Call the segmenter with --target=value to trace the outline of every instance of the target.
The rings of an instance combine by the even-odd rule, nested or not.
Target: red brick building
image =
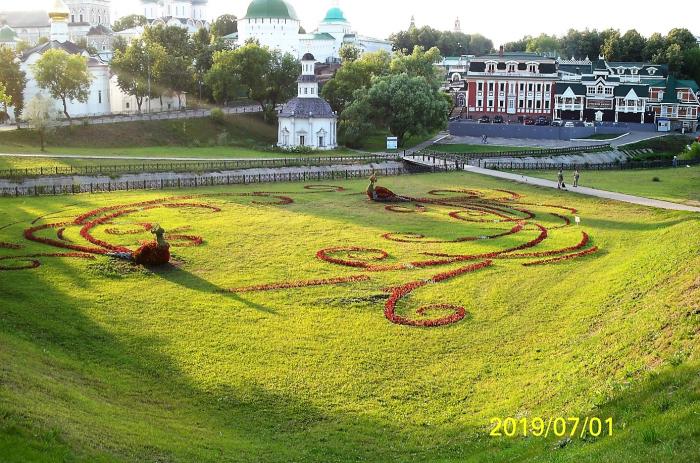
[[[501,53],[472,57],[465,77],[467,92],[467,117],[475,119],[485,115],[493,119],[494,116],[502,116],[505,121],[521,121],[527,117],[534,118],[542,116],[552,119],[555,85],[558,79],[557,60],[539,54],[522,52],[512,53]]]

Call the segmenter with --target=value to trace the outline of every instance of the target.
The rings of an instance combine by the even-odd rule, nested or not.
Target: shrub
[[[213,108],[215,109],[212,109],[210,117],[213,122],[217,124],[222,125],[225,123],[225,115],[222,109],[218,108]]]
[[[700,143],[694,142],[686,151],[679,156],[679,159],[684,160],[691,160],[700,159]]]
[[[659,182],[661,181],[659,177],[653,177],[652,181],[655,182]]]

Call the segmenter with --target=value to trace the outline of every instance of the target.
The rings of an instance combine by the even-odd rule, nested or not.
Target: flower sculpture
[[[377,183],[377,176],[373,174],[370,178],[370,183],[367,189],[366,193],[370,200],[380,202],[408,202],[409,199],[399,196],[394,193],[390,190],[383,187],[378,186],[374,185]]]
[[[170,246],[164,237],[165,233],[164,229],[158,225],[157,225],[149,231],[156,236],[156,241],[145,244],[136,250],[133,254],[133,261],[137,264],[145,266],[160,266],[168,264],[170,260]]]

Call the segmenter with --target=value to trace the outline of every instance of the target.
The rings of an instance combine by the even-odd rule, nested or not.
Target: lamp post
[[[151,110],[151,75],[150,58],[150,54],[149,54],[147,49],[144,51],[146,52],[147,62],[147,66],[148,94],[148,112],[150,116]]]

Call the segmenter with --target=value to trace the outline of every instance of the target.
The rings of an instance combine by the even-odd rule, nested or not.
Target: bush
[[[682,153],[679,159],[684,160],[691,160],[700,159],[700,143],[695,142],[683,153]]]
[[[661,181],[659,177],[653,177],[652,181],[655,182],[659,182]]]
[[[216,124],[223,125],[225,121],[225,115],[222,109],[218,108],[213,108],[215,109],[212,109],[210,117],[212,121],[216,123]]]

